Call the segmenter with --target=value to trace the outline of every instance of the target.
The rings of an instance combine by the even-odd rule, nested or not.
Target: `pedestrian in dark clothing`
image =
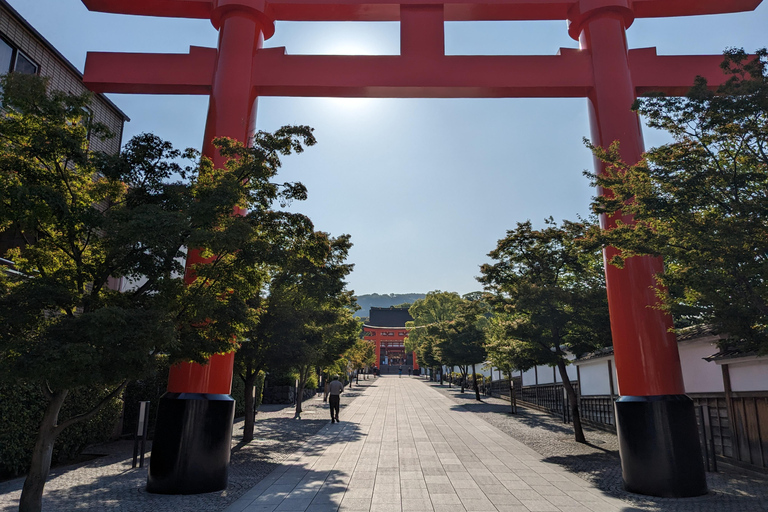
[[[330,409],[332,423],[339,422],[340,399],[340,395],[344,390],[344,386],[339,380],[339,376],[335,375],[329,386],[329,394],[328,398]]]
[[[400,366],[399,369],[399,378],[401,378],[402,374],[402,366]]]

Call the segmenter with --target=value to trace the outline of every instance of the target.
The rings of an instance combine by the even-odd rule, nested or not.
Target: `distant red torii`
[[[172,94],[206,94],[211,98],[202,153],[222,163],[210,143],[214,137],[225,136],[246,141],[255,128],[257,96],[390,97],[400,98],[553,97],[588,97],[592,142],[602,147],[619,140],[624,161],[637,162],[642,156],[643,142],[639,119],[629,108],[638,95],[651,91],[682,95],[700,74],[714,86],[724,82],[719,56],[658,56],[654,48],[628,50],[625,32],[635,19],[748,11],[760,5],[761,0],[582,0],[567,1],[527,0],[468,1],[430,0],[387,2],[359,0],[82,0],[89,9],[104,12],[209,19],[219,31],[218,49],[191,47],[189,54],[144,54],[88,53],[84,82],[97,92]],[[625,488],[645,494],[681,497],[703,494],[707,491],[692,402],[686,398],[671,317],[651,307],[656,301],[653,276],[663,269],[658,258],[638,257],[628,259],[624,269],[607,266],[606,274],[617,375],[621,397],[615,405]],[[580,50],[563,49],[553,56],[446,56],[444,52],[444,22],[478,20],[567,20],[569,35],[580,42]],[[396,56],[363,56],[287,55],[284,48],[262,49],[263,40],[272,36],[275,21],[400,21],[401,52]],[[180,433],[154,446],[148,488],[157,492],[201,492],[225,486],[228,452],[218,457],[219,479],[189,471],[190,460],[215,457],[195,450],[185,459],[179,454],[194,443]],[[210,366],[182,365],[171,370],[169,393],[227,394],[231,370],[230,356],[216,358]],[[170,414],[163,421],[178,430],[185,424]],[[161,448],[168,443],[179,445],[169,456]],[[616,219],[602,218],[602,226],[609,229]],[[201,261],[192,254],[187,265]],[[608,248],[605,256],[610,259],[614,249]]]

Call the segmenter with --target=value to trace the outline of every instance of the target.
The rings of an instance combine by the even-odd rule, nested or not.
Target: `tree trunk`
[[[461,384],[461,391],[462,395],[465,391],[465,387],[467,382],[467,376],[468,370],[463,366],[461,367],[460,368],[462,373]]]
[[[53,447],[57,436],[60,432],[57,428],[59,412],[69,390],[61,390],[55,392],[47,406],[39,430],[33,452],[29,471],[23,485],[19,506],[19,512],[40,512],[42,508],[42,497],[45,483],[50,471]]]
[[[308,377],[309,371],[309,367],[300,367],[299,374],[299,384],[296,391],[296,398],[295,419],[301,419],[300,415],[302,411],[302,403],[303,393]]]
[[[571,384],[567,371],[565,363],[562,359],[558,359],[557,366],[567,394],[573,423],[575,439],[577,442],[586,443],[580,418],[577,398],[575,390]]]
[[[440,368],[439,373],[440,384],[442,387],[443,383],[443,373],[442,368]]]
[[[475,363],[472,364],[473,376],[473,383],[475,394],[476,399],[477,401],[481,401],[480,393],[478,384],[477,379],[477,375],[476,370]]]
[[[508,380],[510,395],[510,399],[511,413],[516,415],[516,400],[515,391],[513,383],[511,371],[508,376],[509,376],[509,382]]]
[[[247,365],[244,380],[244,395],[245,414],[243,436],[243,442],[249,442],[253,440],[255,421],[255,411],[254,388],[257,375],[258,377],[258,372],[254,371],[251,365]]]

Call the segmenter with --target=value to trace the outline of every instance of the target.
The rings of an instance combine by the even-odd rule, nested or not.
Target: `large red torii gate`
[[[245,142],[254,131],[257,96],[388,97],[396,98],[547,97],[585,97],[589,99],[592,142],[603,147],[619,139],[624,160],[635,163],[642,157],[643,141],[639,119],[629,108],[638,95],[652,90],[678,96],[688,90],[697,75],[705,76],[713,86],[724,82],[719,56],[658,56],[653,48],[628,50],[624,31],[638,18],[685,16],[754,10],[761,0],[396,0],[82,0],[90,10],[126,14],[210,19],[219,32],[218,49],[193,47],[188,54],[152,54],[88,53],[84,82],[96,92],[210,95],[203,153],[221,165],[210,140],[225,135]],[[634,492],[667,496],[693,496],[707,492],[692,403],[685,393],[671,318],[650,306],[656,302],[653,276],[663,268],[660,260],[648,257],[629,258],[624,269],[605,266],[620,399],[615,405],[625,488]],[[148,483],[149,491],[169,493],[205,492],[226,487],[232,412],[229,384],[232,373],[232,354],[214,357],[210,365],[180,365],[172,369],[167,396],[162,400]],[[555,56],[445,56],[444,51],[444,22],[479,20],[567,20],[569,35],[580,42],[580,50],[563,49]],[[273,35],[276,20],[305,21],[400,21],[401,47],[399,56],[290,56],[284,48],[262,49],[263,41]],[[229,424],[209,420],[214,416],[228,417]],[[607,228],[616,220],[603,218],[600,223]]]

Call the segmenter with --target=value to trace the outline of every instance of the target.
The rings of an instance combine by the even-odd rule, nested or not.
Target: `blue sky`
[[[592,191],[581,171],[592,168],[592,158],[581,139],[589,134],[586,99],[505,99],[435,100],[264,98],[259,101],[258,129],[271,130],[288,123],[314,126],[318,144],[303,154],[285,159],[281,179],[305,182],[311,198],[293,208],[310,216],[318,229],[334,234],[351,233],[354,245],[349,260],[357,266],[348,283],[357,293],[407,293],[439,289],[466,293],[480,288],[474,278],[498,239],[517,223],[530,219],[539,227],[549,215],[559,220],[587,214]],[[77,0],[8,0],[27,20],[81,70],[87,51],[186,53],[190,45],[215,47],[217,34],[208,21],[167,19],[91,13]],[[768,1],[754,12],[702,17],[638,20],[627,32],[630,48],[656,46],[660,55],[719,54],[725,47],[743,47],[749,51],[768,46]],[[555,54],[559,47],[578,47],[567,35],[565,22],[479,22],[446,24],[446,54]],[[399,30],[397,23],[278,23],[275,36],[266,42],[266,47],[285,46],[291,54],[398,54]],[[207,101],[205,97],[109,95],[133,120],[126,125],[124,141],[136,133],[153,132],[180,147],[201,147]],[[664,143],[665,135],[645,130],[646,147]]]

